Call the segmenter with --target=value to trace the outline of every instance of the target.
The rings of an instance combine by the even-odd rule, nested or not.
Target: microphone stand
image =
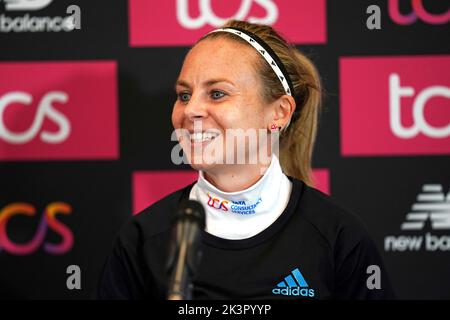
[[[205,213],[202,205],[195,201],[189,200],[179,211],[176,220],[175,231],[175,242],[172,247],[171,253],[169,256],[169,271],[172,271],[169,286],[167,300],[192,300],[192,280],[201,259],[201,250],[199,250],[200,236],[200,231],[204,228],[205,222]]]

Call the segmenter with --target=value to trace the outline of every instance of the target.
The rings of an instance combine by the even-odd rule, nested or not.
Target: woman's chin
[[[203,156],[196,156],[196,157],[189,159],[189,163],[192,168],[199,171],[214,171],[224,165],[218,162],[215,158],[211,157]]]
[[[213,164],[197,161],[192,161],[194,162],[190,162],[190,166],[195,170],[200,171],[207,171],[212,170],[217,167],[218,167],[218,164],[212,163]]]

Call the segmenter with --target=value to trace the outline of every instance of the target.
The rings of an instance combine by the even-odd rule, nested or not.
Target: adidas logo
[[[442,186],[438,184],[423,184],[422,191],[417,197],[417,202],[412,205],[412,210],[407,214],[405,222],[401,224],[401,230],[423,230],[425,223],[428,219],[431,221],[431,227],[435,230],[450,229],[450,192],[446,195],[443,193]]]
[[[291,273],[291,274],[285,277],[284,280],[277,284],[277,287],[272,290],[272,293],[276,295],[294,296],[313,297],[315,296],[314,289],[310,289],[306,281],[298,268],[295,268]]]

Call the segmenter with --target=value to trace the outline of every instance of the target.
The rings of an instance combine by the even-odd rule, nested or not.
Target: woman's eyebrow
[[[203,85],[208,86],[210,86],[220,82],[225,82],[235,86],[235,84],[231,81],[224,78],[220,78],[216,79],[211,79],[203,82]],[[192,88],[191,87],[186,81],[182,80],[177,80],[175,86],[180,86],[188,88]]]
[[[210,86],[220,82],[225,82],[230,84],[234,86],[234,83],[228,80],[223,78],[218,78],[220,79],[212,79],[204,82],[204,83],[206,86]]]
[[[190,85],[186,82],[182,80],[177,80],[175,84],[175,89],[178,86],[187,87],[185,88],[190,88]]]

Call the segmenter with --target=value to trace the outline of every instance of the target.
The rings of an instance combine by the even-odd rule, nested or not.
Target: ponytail
[[[297,105],[290,124],[286,132],[281,135],[280,146],[280,160],[282,168],[287,175],[292,176],[304,182],[309,185],[314,185],[311,166],[313,150],[317,132],[319,115],[321,104],[322,92],[320,78],[317,70],[313,64],[308,58],[295,48],[292,48],[293,63],[296,67],[296,75],[292,75]]]

